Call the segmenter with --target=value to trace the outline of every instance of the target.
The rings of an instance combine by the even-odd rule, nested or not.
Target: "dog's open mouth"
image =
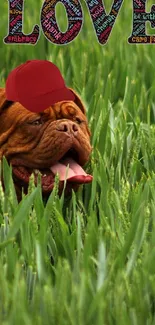
[[[50,167],[51,168],[33,169],[25,166],[21,166],[13,165],[13,173],[14,177],[24,183],[28,184],[31,175],[34,174],[34,178],[35,184],[37,184],[38,176],[39,172],[41,175],[41,180],[42,188],[43,192],[48,192],[52,190],[54,184],[54,180],[57,173],[61,184],[61,188],[64,183],[65,179],[67,181],[67,185],[71,185],[69,186],[73,188],[79,187],[76,185],[93,182],[92,181],[93,177],[85,172],[83,168],[80,165],[78,161],[78,156],[76,152],[76,151],[71,149],[57,162]]]

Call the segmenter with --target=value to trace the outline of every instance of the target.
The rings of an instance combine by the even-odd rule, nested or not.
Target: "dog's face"
[[[90,139],[90,135],[84,107],[79,97],[75,94],[75,102],[69,101],[64,101],[57,103],[40,113],[33,113],[24,108],[21,104],[17,103],[7,102],[5,95],[5,91],[2,87],[0,90],[0,159],[4,155],[12,166],[13,174],[13,178],[16,186],[21,189],[23,186],[26,191],[28,185],[30,176],[33,172],[35,177],[35,182],[37,182],[38,175],[38,171],[42,173],[41,180],[43,194],[50,193],[53,188],[55,176],[58,172],[60,180],[59,187],[61,193],[66,175],[66,167],[69,163],[67,178],[66,190],[72,188],[76,190],[81,183],[91,182],[91,176],[87,175],[82,168],[89,159],[91,151]]]

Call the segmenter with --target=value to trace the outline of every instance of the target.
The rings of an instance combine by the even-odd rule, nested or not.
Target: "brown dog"
[[[66,192],[72,188],[77,189],[79,184],[89,182],[92,180],[91,176],[86,174],[82,168],[88,161],[91,153],[90,134],[86,117],[84,105],[75,92],[76,101],[64,101],[57,103],[40,113],[33,113],[26,109],[19,103],[7,101],[5,95],[5,89],[0,88],[0,160],[4,155],[12,166],[14,181],[18,195],[23,187],[26,194],[30,176],[33,172],[35,176],[35,182],[37,182],[37,176],[39,170],[42,174],[41,179],[43,194],[49,194],[53,188],[55,175],[59,173],[60,180],[59,187],[61,193],[66,175],[66,167],[69,163],[67,178]]]

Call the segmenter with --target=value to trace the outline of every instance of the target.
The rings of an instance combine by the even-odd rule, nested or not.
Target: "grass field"
[[[57,195],[57,184],[46,205],[43,204],[40,189],[30,184],[29,193],[18,206],[11,178],[11,172],[5,160],[3,164],[5,177],[6,193],[0,185],[0,325],[7,325],[115,325],[155,325],[155,123],[155,63],[154,59],[155,45],[128,45],[127,40],[132,30],[132,1],[124,2],[109,40],[105,46],[99,45],[84,1],[82,4],[85,14],[83,29],[78,37],[70,44],[62,47],[49,43],[42,34],[36,46],[3,45],[3,38],[7,35],[8,17],[8,4],[6,0],[0,1],[1,18],[0,23],[0,85],[4,86],[6,76],[14,67],[28,59],[49,59],[59,67],[65,78],[67,85],[72,87],[80,94],[86,105],[92,136],[93,153],[87,168],[94,176],[93,184],[82,187],[77,194],[73,193],[70,202],[66,201],[63,196],[59,199]],[[38,24],[42,1],[25,0],[24,33],[30,33],[34,24]],[[63,26],[64,11],[59,7],[60,22]],[[153,1],[148,1],[147,6],[149,11]],[[104,1],[108,11],[111,3]]]

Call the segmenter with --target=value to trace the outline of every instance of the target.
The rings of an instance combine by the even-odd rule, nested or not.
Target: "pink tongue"
[[[60,181],[64,181],[66,177],[66,179],[71,182],[82,183],[88,183],[92,181],[93,177],[90,175],[86,174],[86,173],[80,165],[71,158],[66,158],[61,163],[59,162],[54,165],[50,168],[52,172],[56,175],[56,173],[58,173],[60,178]],[[68,170],[67,172],[67,167],[69,164]]]

